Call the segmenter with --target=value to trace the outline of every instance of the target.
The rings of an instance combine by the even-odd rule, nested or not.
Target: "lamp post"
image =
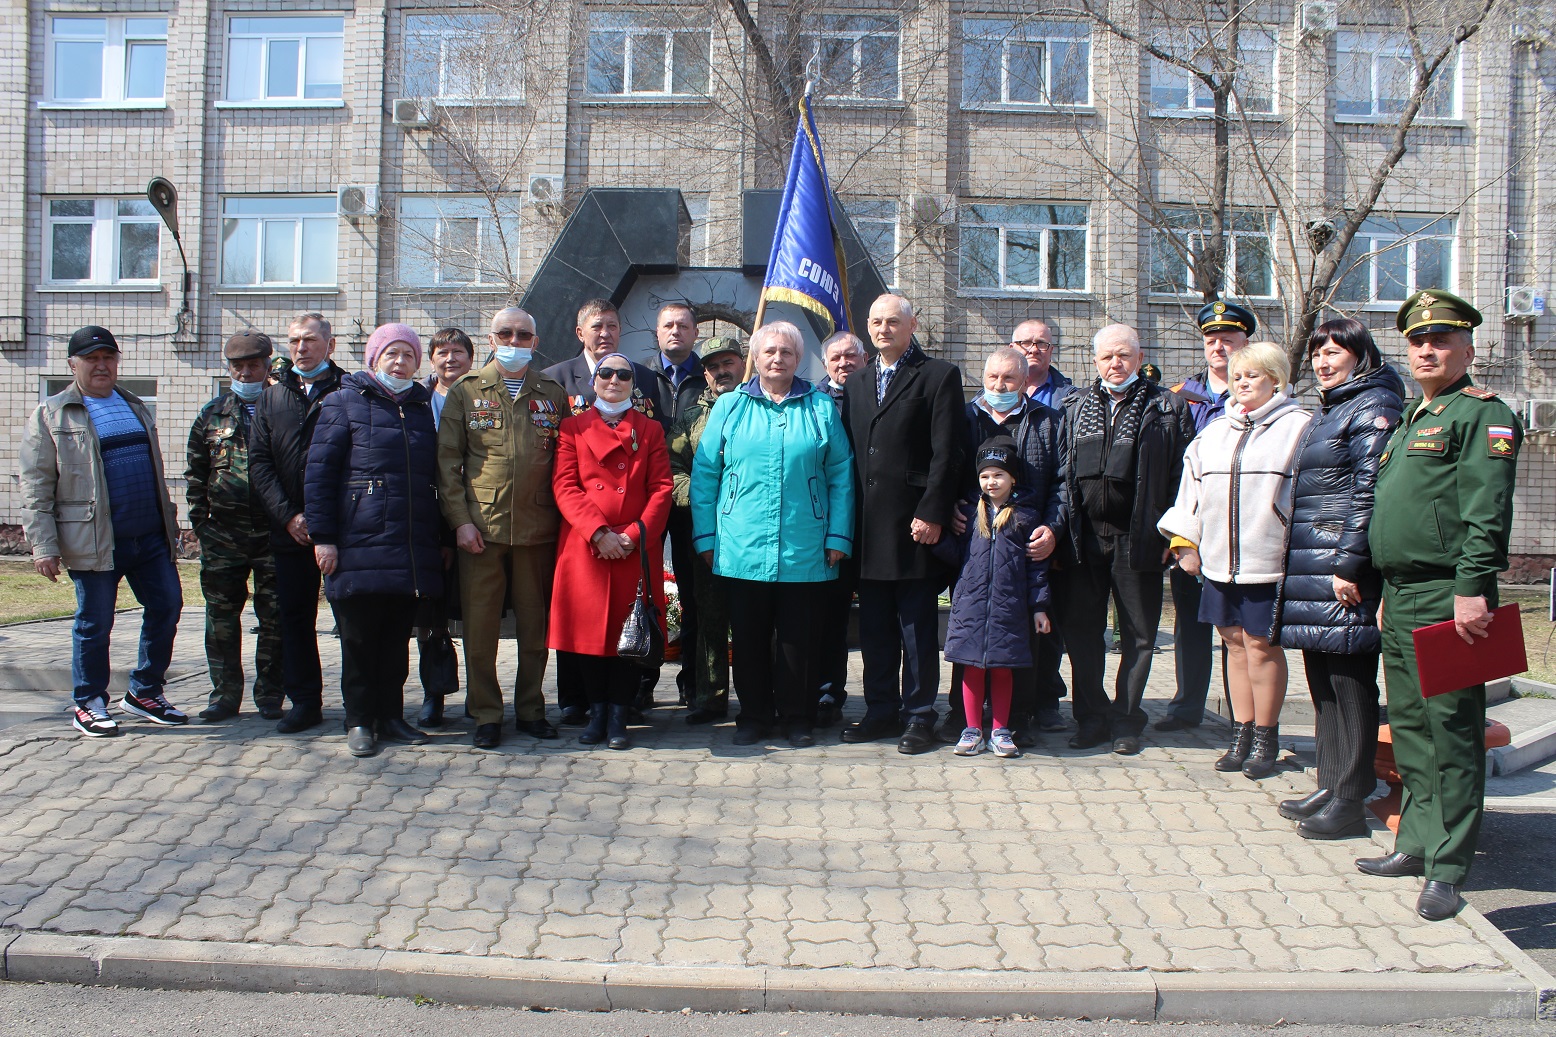
[[[177,327],[175,338],[186,338],[192,336],[194,316],[190,303],[190,296],[192,288],[192,276],[182,244],[177,221],[177,191],[173,183],[167,179],[159,176],[152,179],[147,185],[147,198],[170,231],[177,245],[183,267],[183,292],[181,308],[176,315]]]

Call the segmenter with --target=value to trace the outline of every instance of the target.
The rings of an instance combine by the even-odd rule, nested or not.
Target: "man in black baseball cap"
[[[110,349],[116,353],[120,352],[118,344],[111,332],[101,326],[89,325],[78,330],[70,337],[67,352],[67,358],[73,358],[95,352],[102,349]]]

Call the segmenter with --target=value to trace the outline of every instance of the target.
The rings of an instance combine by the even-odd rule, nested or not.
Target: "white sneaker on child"
[[[1005,728],[995,728],[991,734],[989,746],[997,756],[1007,758],[1019,756],[1021,751],[1014,741],[1012,732]]]
[[[981,728],[975,727],[967,727],[963,731],[954,749],[954,753],[959,756],[971,756],[979,754],[984,751],[985,747]]]

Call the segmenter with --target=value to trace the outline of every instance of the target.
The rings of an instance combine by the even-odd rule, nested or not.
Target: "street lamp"
[[[159,176],[152,179],[147,185],[147,197],[171,233],[178,248],[183,268],[183,290],[182,305],[176,317],[178,327],[177,336],[182,337],[192,332],[194,317],[190,302],[190,295],[192,288],[192,276],[182,244],[178,227],[177,212],[177,191],[173,183],[167,179]]]

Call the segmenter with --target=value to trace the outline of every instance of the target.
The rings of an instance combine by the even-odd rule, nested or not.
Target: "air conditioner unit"
[[[430,102],[423,100],[406,98],[393,101],[392,108],[392,121],[396,125],[408,128],[417,128],[431,126],[433,111]]]
[[[537,175],[529,178],[527,192],[528,202],[537,205],[549,205],[561,203],[563,198],[564,180],[561,176]]]
[[[1337,4],[1332,0],[1306,0],[1298,5],[1298,27],[1300,36],[1305,40],[1313,40],[1323,38],[1335,32],[1337,25]]]
[[[1556,430],[1556,399],[1533,399],[1526,402],[1524,416],[1524,423],[1527,431],[1551,431]]]
[[[1506,317],[1515,320],[1532,320],[1545,315],[1545,298],[1543,292],[1532,286],[1511,286],[1506,289]]]
[[[345,217],[375,216],[378,211],[378,188],[373,186],[348,185],[337,188],[337,215]]]

